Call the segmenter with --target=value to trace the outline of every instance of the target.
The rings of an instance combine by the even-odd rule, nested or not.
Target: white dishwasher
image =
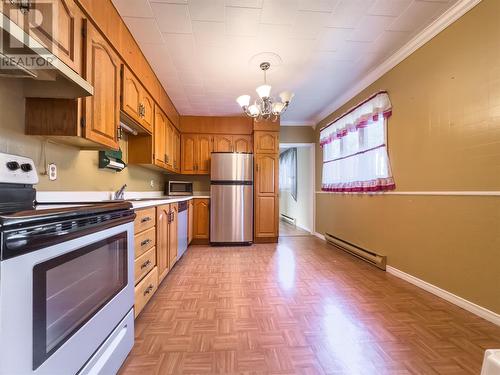
[[[178,248],[177,255],[178,253],[177,259],[180,259],[187,249],[188,245],[188,201],[183,201],[178,203]]]

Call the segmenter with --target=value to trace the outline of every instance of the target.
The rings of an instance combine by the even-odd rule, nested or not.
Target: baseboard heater
[[[354,244],[350,243],[332,235],[329,233],[325,233],[325,238],[327,242],[357,257],[385,271],[386,269],[386,256],[378,254],[368,250],[362,248]]]
[[[281,219],[284,221],[293,225],[296,225],[296,219],[289,216],[285,214],[281,214]]]

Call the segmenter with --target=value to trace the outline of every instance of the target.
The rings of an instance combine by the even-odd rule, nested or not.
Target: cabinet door
[[[131,71],[123,65],[122,86],[122,105],[121,110],[125,113],[130,117],[139,123],[141,123],[140,107],[141,101],[141,87],[139,82],[131,72]]]
[[[257,196],[255,199],[255,237],[265,237],[269,238],[278,237],[278,198],[275,196]]]
[[[141,93],[141,103],[143,112],[142,117],[142,125],[148,132],[152,132],[153,127],[154,115],[154,101],[145,90],[146,89],[142,88]]]
[[[194,199],[194,205],[193,209],[194,213],[193,222],[193,239],[209,239],[209,199]]]
[[[279,153],[279,133],[272,131],[254,131],[254,153],[269,153],[273,154],[275,153]]]
[[[112,49],[102,35],[94,28],[90,22],[87,22],[86,59],[86,79],[94,86],[94,95],[84,99],[85,126],[85,137],[93,141],[113,149],[118,149],[118,142],[117,135],[120,118],[120,71],[121,63],[118,56]]]
[[[178,205],[179,204],[175,203],[170,204],[171,217],[171,221],[169,225],[169,266],[171,270],[173,266],[176,263],[177,259],[178,235],[177,237],[178,223]]]
[[[214,138],[214,152],[232,152],[234,151],[233,146],[233,136],[231,135],[215,135]]]
[[[191,134],[182,134],[181,139],[181,169],[182,173],[187,174],[195,174],[195,165],[196,161],[195,158],[196,140],[196,136]]]
[[[174,156],[173,158],[174,150],[174,127],[167,116],[166,121],[166,137],[165,141],[166,147],[166,165],[168,169],[173,170],[174,170]]]
[[[255,155],[255,182],[256,196],[263,195],[278,195],[278,180],[279,156],[275,154],[276,155],[267,154]]]
[[[174,156],[173,154],[174,162],[174,171],[178,173],[180,172],[180,134],[178,130],[174,128]]]
[[[157,207],[157,214],[156,221],[157,225],[156,232],[157,237],[156,240],[156,251],[157,259],[156,261],[158,269],[159,279],[160,283],[167,274],[169,270],[169,219],[170,205],[163,205]]]
[[[191,199],[188,204],[188,244],[190,244],[193,238],[193,232],[194,210],[194,206],[193,199]]]
[[[236,135],[234,136],[233,137],[233,144],[234,146],[233,151],[239,153],[251,153],[253,152],[252,141],[252,137],[247,135]]]
[[[160,107],[155,107],[154,135],[154,164],[159,167],[166,168],[166,156],[165,143],[166,119],[163,113],[159,108]]]
[[[212,149],[212,145],[213,139],[211,135],[198,135],[197,140],[197,145],[196,149],[198,153],[197,155],[196,170],[197,174],[210,174],[210,162]]]

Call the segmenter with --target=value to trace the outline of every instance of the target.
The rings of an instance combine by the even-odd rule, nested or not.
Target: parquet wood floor
[[[162,284],[156,294],[136,321],[136,339],[134,348],[120,371],[120,375],[169,374],[441,374],[479,374],[484,350],[488,348],[500,348],[500,328],[443,300],[367,264],[312,237],[289,237],[280,240],[279,244],[265,244],[239,248],[191,247]]]
[[[287,237],[304,236],[308,236],[312,234],[301,228],[294,225],[288,223],[280,219],[279,224],[279,233],[280,237]]]

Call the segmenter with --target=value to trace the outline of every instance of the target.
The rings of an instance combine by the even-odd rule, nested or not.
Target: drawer
[[[135,317],[137,317],[151,298],[156,291],[158,286],[158,270],[155,266],[149,273],[135,288],[135,300],[134,309]]]
[[[156,225],[156,212],[155,207],[139,210],[136,211],[136,217],[134,223],[134,229],[136,234],[141,232],[152,227]]]
[[[135,274],[135,284],[137,284],[149,271],[155,267],[156,263],[156,251],[155,247],[153,247],[135,260],[134,266]]]
[[[154,227],[138,234],[134,236],[135,250],[135,258],[139,257],[154,246],[155,246],[156,242],[156,228]]]

